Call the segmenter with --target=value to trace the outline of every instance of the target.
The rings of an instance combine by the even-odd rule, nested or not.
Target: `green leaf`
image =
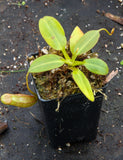
[[[70,49],[72,53],[73,54],[74,54],[74,50],[75,46],[79,40],[84,34],[81,29],[77,26],[76,26],[73,31],[70,37]]]
[[[123,60],[122,61],[121,59],[120,64],[123,65]]]
[[[31,73],[37,73],[47,71],[52,69],[57,68],[63,65],[64,63],[63,58],[60,56],[53,54],[46,54],[48,55],[44,55],[34,60],[31,64],[28,72]]]
[[[74,68],[72,74],[74,80],[80,89],[83,93],[89,100],[93,102],[94,101],[94,97],[91,86],[89,81],[84,74],[84,73],[77,68]]]
[[[83,62],[83,64],[90,72],[101,75],[105,75],[108,74],[109,69],[108,68],[107,64],[102,60],[97,58],[91,58],[89,59],[85,59]]]
[[[90,50],[95,46],[99,39],[100,35],[100,30],[93,30],[89,31],[83,35],[75,46],[74,53],[75,55],[76,53],[76,57],[77,56],[84,53],[88,52]]]
[[[64,30],[59,22],[54,18],[49,16],[46,16],[42,18],[39,21],[39,29],[42,36],[44,38],[48,45],[57,50],[63,50],[65,48],[67,41],[66,39]]]

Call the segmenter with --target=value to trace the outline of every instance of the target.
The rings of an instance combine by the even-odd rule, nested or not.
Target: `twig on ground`
[[[111,79],[115,77],[118,73],[118,69],[117,68],[115,72],[114,69],[106,78],[104,82],[104,84],[105,84],[111,81]]]
[[[105,13],[104,16],[122,25],[123,25],[123,17],[121,17],[114,15],[110,13]]]
[[[40,120],[31,112],[29,112],[36,121],[40,123],[44,126],[44,123]]]

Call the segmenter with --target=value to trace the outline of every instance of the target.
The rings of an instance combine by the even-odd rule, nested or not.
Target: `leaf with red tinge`
[[[74,50],[75,46],[79,40],[84,34],[81,29],[77,26],[76,26],[73,31],[70,37],[70,49],[72,53],[73,54],[74,54]]]
[[[65,49],[65,48],[67,41],[66,39],[64,30],[60,23],[53,17],[49,16],[45,16],[39,20],[39,29],[42,36],[47,43],[48,45],[57,50],[61,50]]]

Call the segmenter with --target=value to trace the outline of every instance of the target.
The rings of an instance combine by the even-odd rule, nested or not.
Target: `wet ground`
[[[102,11],[109,12],[115,15],[123,16],[123,7],[120,1],[116,0],[112,1],[108,0],[103,1],[101,0],[52,0],[25,0],[26,5],[21,7],[14,5],[16,1],[12,0],[0,0],[0,71],[0,95],[7,92],[12,93],[28,93],[25,86],[26,65],[25,60],[28,53],[37,51],[39,47],[43,47],[45,44],[40,35],[38,28],[38,20],[45,15],[55,16],[60,21],[64,28],[68,39],[74,27],[77,25],[85,32],[91,29],[97,29],[105,27],[110,30],[115,27],[115,32],[111,37],[104,33],[101,34],[101,38],[95,49],[108,64],[111,72],[117,68],[119,69],[119,74],[108,84],[107,92],[108,100],[103,102],[99,126],[99,131],[96,140],[88,144],[79,143],[66,148],[53,149],[49,144],[49,142],[45,132],[44,126],[34,118],[31,113],[33,113],[38,120],[43,121],[42,113],[38,104],[28,109],[23,109],[7,106],[0,104],[0,117],[7,119],[9,127],[7,131],[0,135],[0,160],[64,160],[62,159],[69,160],[122,160],[123,158],[123,68],[119,63],[123,58],[123,49],[120,48],[121,43],[123,43],[123,26],[103,16]],[[13,70],[18,72],[10,72]],[[1,71],[10,71],[8,72],[1,72]]]

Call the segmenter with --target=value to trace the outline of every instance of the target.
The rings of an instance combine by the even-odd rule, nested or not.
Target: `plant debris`
[[[114,69],[106,78],[104,82],[104,84],[109,83],[107,82],[111,81],[111,79],[115,77],[118,73],[118,68],[115,72]]]
[[[2,134],[6,129],[7,131],[8,126],[7,121],[5,118],[1,117],[0,118],[0,134]]]
[[[98,8],[96,11],[97,13],[102,15],[120,24],[123,25],[123,17],[117,16],[112,14],[108,12],[107,13],[104,11],[101,12]]]
[[[122,25],[123,25],[123,17],[121,17],[114,15],[110,13],[104,13],[104,16]]]
[[[34,119],[42,125],[44,126],[44,123],[39,119],[31,112],[29,112]]]

